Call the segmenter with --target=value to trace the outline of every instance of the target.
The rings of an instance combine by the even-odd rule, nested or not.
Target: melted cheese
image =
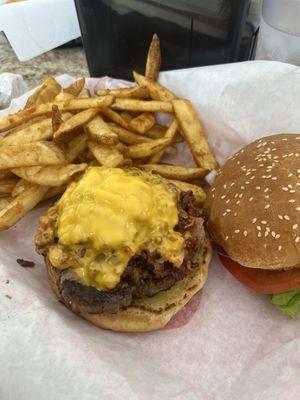
[[[49,256],[51,263],[58,268],[67,268],[72,266],[77,274],[88,284],[93,285],[102,290],[113,289],[119,282],[122,274],[133,255],[143,250],[158,251],[163,258],[171,262],[176,266],[180,266],[183,260],[183,237],[173,229],[178,222],[177,198],[179,193],[161,178],[132,169],[126,170],[115,168],[91,167],[78,182],[72,183],[68,188],[59,203],[59,212],[57,233],[60,248],[56,246],[50,249]],[[70,254],[85,248],[85,254],[80,257],[66,257],[61,248],[68,250]]]

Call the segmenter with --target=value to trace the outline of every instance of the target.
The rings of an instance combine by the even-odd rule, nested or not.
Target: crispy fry
[[[175,115],[178,121],[183,133],[186,140],[191,150],[195,163],[200,167],[210,170],[217,168],[217,163],[214,156],[212,151],[209,146],[204,132],[199,119],[190,101],[181,99],[177,99],[172,101],[174,109]]]
[[[167,138],[163,138],[159,139],[153,140],[152,141],[144,143],[132,145],[127,147],[127,156],[130,158],[139,158],[143,157],[150,156],[155,153],[166,147],[170,144],[171,140]]]
[[[149,89],[150,97],[154,100],[159,100],[168,102],[174,99],[176,99],[176,97],[173,93],[163,86],[161,85],[157,82],[153,80],[151,80],[141,75],[134,71],[133,74],[135,81],[140,85],[145,86]]]
[[[0,170],[0,180],[10,178],[14,176],[14,174],[12,174],[10,170]]]
[[[53,133],[57,131],[62,123],[63,122],[61,113],[56,104],[53,104],[52,109],[52,115],[51,120],[52,118],[52,131]]]
[[[158,163],[163,156],[165,151],[165,149],[163,149],[153,154],[150,158],[148,162],[151,163]]]
[[[85,77],[84,79],[83,77],[71,84],[67,87],[63,89],[63,92],[66,93],[73,95],[75,97],[77,97],[84,87],[85,83]]]
[[[138,135],[130,131],[120,127],[117,125],[113,123],[108,123],[108,124],[113,132],[116,133],[121,141],[127,144],[136,144],[140,143],[151,142],[151,139],[145,136]]]
[[[111,146],[116,144],[119,142],[118,135],[112,131],[111,127],[104,121],[101,115],[98,115],[95,117],[87,124],[86,129],[89,139],[97,143],[106,145]]]
[[[178,129],[178,124],[175,118],[174,118],[170,124],[165,134],[164,138],[166,138],[170,140],[170,141],[166,147],[173,141],[175,136]],[[149,160],[149,163],[158,163],[160,159],[163,155],[165,150],[165,148],[161,148],[163,149],[160,149],[151,156]]]
[[[89,149],[100,164],[101,165],[108,167],[115,167],[120,166],[123,162],[124,158],[122,153],[117,149],[115,147],[96,144],[96,143],[89,141],[88,144]]]
[[[192,191],[195,197],[195,203],[196,205],[200,205],[204,202],[206,198],[206,194],[204,190],[199,186],[189,183],[177,180],[169,179],[169,183],[170,181],[172,183],[182,191]]]
[[[61,87],[57,81],[51,76],[49,76],[34,92],[28,99],[26,103],[25,108],[28,108],[49,102],[53,100],[57,94],[61,91]]]
[[[78,98],[90,98],[91,96],[89,90],[87,88],[83,88],[79,94],[78,93]]]
[[[145,99],[149,98],[149,92],[147,88],[141,85],[140,86],[136,86],[128,88],[110,89],[102,89],[95,91],[98,96],[108,95],[112,95],[117,98],[121,98],[140,99]]]
[[[28,166],[62,164],[66,163],[66,157],[64,153],[58,146],[51,142],[36,142],[15,146],[1,146],[0,153],[0,169],[9,169]]]
[[[16,177],[10,177],[12,178],[1,179],[0,182],[0,195],[7,194],[11,194],[14,188],[18,181]]]
[[[18,196],[13,199],[9,204],[9,205],[0,211],[0,231],[7,229],[16,224],[20,219],[40,202],[49,188],[45,186],[32,185]]]
[[[133,130],[141,134],[145,134],[150,129],[154,126],[155,122],[155,118],[153,114],[143,112],[145,113],[142,113],[138,116],[132,119],[129,123],[129,127]]]
[[[84,110],[74,115],[65,122],[61,124],[58,130],[54,132],[53,136],[53,140],[59,142],[64,142],[72,138],[79,133],[78,129],[89,122],[93,118],[94,118],[99,111],[97,108],[92,108],[90,109]]]
[[[27,121],[38,116],[51,114],[52,110],[52,105],[56,103],[60,111],[70,111],[83,110],[91,108],[100,108],[105,107],[111,105],[114,99],[112,96],[103,96],[101,97],[87,98],[83,98],[79,99],[77,98],[64,101],[44,104],[26,109],[20,111],[14,114],[11,114],[1,120],[0,121],[0,132],[6,131]]]
[[[162,137],[165,135],[167,128],[161,125],[157,124],[155,124],[151,129],[147,131],[146,136],[147,136],[153,139],[157,139]]]
[[[34,184],[43,185],[54,187],[64,185],[68,183],[73,178],[84,171],[87,167],[87,164],[72,164],[61,166],[48,166],[44,167],[38,166],[30,167],[16,168],[12,170],[14,174]]]
[[[119,110],[136,111],[141,112],[161,112],[170,113],[174,110],[171,102],[157,101],[152,100],[150,101],[140,100],[134,99],[116,98],[114,103],[110,106],[114,109]]]
[[[55,98],[54,101],[57,102],[66,101],[72,99],[76,98],[75,97],[75,96],[69,93],[63,92],[64,91],[60,92]]]
[[[51,139],[53,134],[52,129],[52,122],[51,118],[47,118],[43,120],[35,123],[21,130],[15,131],[9,135],[5,136],[4,140],[0,144],[0,146],[5,145],[14,145],[14,146],[27,143],[47,140]],[[62,120],[65,121],[73,114],[70,113],[62,113]]]
[[[128,122],[129,122],[134,118],[136,118],[134,117],[136,116],[131,113],[127,111],[123,111],[119,114]]]
[[[66,147],[65,153],[67,158],[69,162],[73,162],[79,155],[81,153],[85,151],[87,147],[87,134],[84,132],[77,136],[68,143]]]
[[[157,80],[159,74],[161,62],[161,57],[160,42],[159,38],[156,33],[155,33],[152,38],[148,52],[147,56],[145,72],[146,77],[155,81]]]
[[[15,186],[11,194],[14,198],[15,197],[22,193],[22,192],[30,187],[31,187],[31,183],[23,179],[20,179]]]
[[[0,211],[8,206],[12,200],[12,197],[10,196],[6,196],[4,197],[0,197]]]
[[[144,169],[152,171],[168,179],[173,179],[183,181],[191,181],[196,179],[203,178],[209,171],[202,168],[189,168],[175,165],[167,164],[148,164],[140,166]]]
[[[110,109],[110,108],[105,107],[104,109],[103,107],[102,113],[103,115],[115,123],[126,129],[130,128],[128,123],[120,114],[115,111]]]

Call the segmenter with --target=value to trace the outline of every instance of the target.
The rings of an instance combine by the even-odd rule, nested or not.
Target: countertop
[[[51,75],[55,76],[67,73],[75,77],[89,76],[89,74],[83,47],[65,47],[52,50],[33,59],[26,62],[20,62],[17,58],[5,36],[1,31],[0,33],[0,73],[8,72],[22,75],[27,84],[29,89],[30,89],[40,84],[47,76]]]

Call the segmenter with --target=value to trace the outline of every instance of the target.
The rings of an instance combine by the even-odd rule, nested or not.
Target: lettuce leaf
[[[278,307],[283,313],[285,315],[291,318],[295,319],[298,312],[300,312],[300,288],[294,290],[277,294],[275,294],[271,295],[271,303]]]

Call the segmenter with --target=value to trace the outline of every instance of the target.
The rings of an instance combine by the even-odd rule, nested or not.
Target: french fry
[[[85,77],[84,79],[83,77],[71,84],[67,87],[63,89],[63,92],[66,93],[73,95],[75,97],[77,97],[84,87],[85,83]]]
[[[134,71],[133,74],[135,81],[140,85],[147,87],[149,91],[150,97],[154,100],[158,100],[167,102],[171,101],[177,97],[173,94],[173,93],[163,86],[161,85],[157,82],[153,80],[151,80],[142,75],[141,75]]]
[[[164,138],[165,138],[169,140],[168,145],[160,149],[156,152],[153,153],[149,160],[149,163],[158,163],[160,159],[163,155],[166,147],[173,141],[175,136],[178,129],[178,124],[175,118],[174,118],[167,129]]]
[[[98,96],[108,95],[112,95],[117,98],[141,99],[145,99],[149,98],[149,92],[147,88],[141,85],[140,86],[136,86],[128,88],[110,89],[102,89],[95,91]]]
[[[114,103],[110,106],[115,110],[122,110],[142,112],[159,112],[170,113],[174,110],[171,102],[157,101],[153,100],[149,101],[133,99],[116,98]]]
[[[67,160],[65,154],[58,146],[51,142],[35,142],[14,146],[1,146],[0,151],[0,169],[9,169],[28,166],[42,165],[65,164]]]
[[[127,151],[127,156],[130,158],[138,158],[151,156],[153,154],[168,146],[170,144],[171,140],[167,138],[163,138],[159,139],[156,139],[149,142],[128,146]]]
[[[108,167],[116,167],[122,165],[124,159],[123,155],[119,150],[114,147],[102,145],[89,141],[88,146],[90,150],[101,166],[102,165]]]
[[[206,194],[204,190],[199,186],[189,183],[177,180],[169,179],[169,183],[170,182],[180,189],[182,191],[192,191],[194,196],[195,196],[195,203],[196,205],[200,205],[204,202],[206,198]]]
[[[196,179],[203,178],[209,171],[202,168],[189,168],[175,165],[167,164],[147,164],[145,165],[141,165],[141,168],[152,171],[168,179],[171,179],[183,181],[191,181]]]
[[[164,136],[166,132],[167,128],[161,125],[157,124],[155,124],[151,129],[147,131],[146,136],[147,136],[153,139],[158,139]]]
[[[61,87],[59,83],[51,76],[49,76],[35,91],[28,99],[26,103],[25,108],[29,108],[33,106],[36,106],[52,101],[55,97],[61,90]]]
[[[160,42],[159,38],[156,33],[152,36],[152,40],[148,51],[146,63],[145,73],[146,77],[155,81],[157,80],[159,74],[161,62],[161,57]]]
[[[0,212],[0,231],[8,229],[17,223],[20,219],[40,202],[43,198],[48,189],[48,186],[42,186],[32,185],[18,196],[11,201],[7,207],[3,208]]]
[[[175,115],[177,119],[182,130],[184,136],[191,150],[195,162],[198,166],[209,170],[213,170],[217,167],[217,163],[214,156],[212,151],[209,146],[204,132],[199,119],[190,101],[181,99],[177,99],[172,101],[174,109]]]
[[[83,132],[77,136],[69,142],[68,143],[65,150],[66,157],[69,162],[73,162],[79,155],[87,149],[87,133]]]
[[[95,117],[87,124],[86,129],[88,136],[90,140],[100,144],[102,144],[110,146],[117,144],[119,141],[118,135],[112,131],[111,127],[104,121],[101,115],[98,115]]]
[[[79,94],[78,93],[78,98],[90,98],[91,96],[89,90],[87,88],[83,88]]]
[[[70,111],[83,110],[91,108],[100,108],[110,106],[114,100],[113,96],[101,96],[103,97],[85,98],[76,98],[64,101],[42,104],[36,107],[33,107],[19,111],[15,114],[11,114],[1,120],[0,121],[0,132],[6,131],[19,125],[38,116],[51,114],[52,110],[52,105],[56,103],[60,111]]]
[[[0,170],[0,180],[10,178],[14,176],[14,174],[12,174],[10,170]]]
[[[55,97],[54,101],[57,102],[65,101],[70,100],[75,98],[75,96],[69,93],[67,93],[62,91]]]
[[[113,123],[108,123],[108,124],[113,132],[116,133],[121,141],[127,144],[136,144],[140,143],[151,142],[151,139],[145,136],[139,135],[136,134],[117,125]]]
[[[6,179],[1,179],[0,182],[0,195],[7,194],[11,194],[17,182],[17,179],[15,178],[8,178]]]
[[[12,200],[12,197],[10,196],[6,196],[4,197],[0,197],[0,211],[8,206]]]
[[[52,129],[52,118],[47,118],[30,125],[21,130],[14,131],[10,134],[4,137],[3,141],[0,143],[0,147],[3,145],[12,145],[16,146],[22,144],[40,141],[43,141],[51,139],[53,134]],[[70,113],[62,113],[62,120],[65,121],[73,114]]]
[[[109,108],[105,107],[104,109],[103,107],[102,113],[103,115],[115,123],[126,129],[130,128],[128,123],[120,114],[113,110]]]
[[[124,111],[120,113],[121,116],[128,122],[129,122],[134,118],[136,118],[134,117],[136,116],[131,113],[127,111]]]
[[[139,115],[131,120],[129,123],[129,127],[133,130],[141,134],[145,134],[150,129],[154,126],[155,122],[155,118],[153,114],[144,112]]]
[[[66,184],[76,176],[83,172],[87,168],[87,164],[81,163],[83,164],[71,164],[60,166],[49,166],[43,167],[39,166],[18,168],[12,169],[13,173],[18,176],[33,184],[44,185],[51,187],[61,186]]]
[[[87,150],[79,154],[78,158],[81,163],[89,163],[94,160],[94,156],[90,150],[88,148]],[[88,146],[88,141],[87,144]]]
[[[17,196],[27,189],[32,186],[32,184],[24,179],[20,179],[15,186],[11,194],[13,198]]]
[[[62,119],[62,115],[56,104],[53,104],[52,109],[52,114],[51,118],[52,120],[52,131],[53,133],[57,131],[61,125],[63,121]]]
[[[63,142],[74,137],[74,134],[78,134],[78,129],[89,122],[93,118],[94,118],[99,111],[97,108],[90,108],[92,109],[87,109],[80,112],[74,115],[66,121],[60,125],[59,129],[53,133],[53,140],[59,142]]]

